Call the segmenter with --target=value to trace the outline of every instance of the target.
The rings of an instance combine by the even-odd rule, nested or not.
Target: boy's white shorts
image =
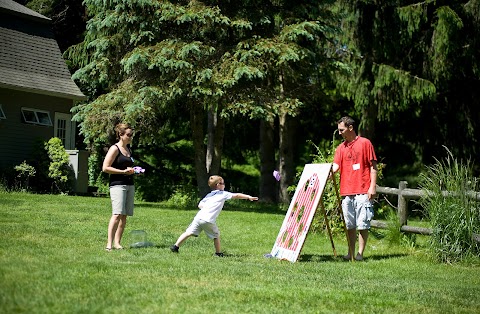
[[[202,230],[205,231],[206,235],[211,239],[219,238],[220,234],[219,230],[216,224],[214,223],[207,222],[203,220],[199,219],[194,219],[190,225],[187,229],[186,232],[195,235],[193,236],[198,236]]]

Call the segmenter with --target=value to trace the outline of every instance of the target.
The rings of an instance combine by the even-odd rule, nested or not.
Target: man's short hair
[[[352,118],[348,116],[345,116],[338,120],[337,124],[339,124],[343,122],[346,127],[351,126],[355,129],[355,120]]]

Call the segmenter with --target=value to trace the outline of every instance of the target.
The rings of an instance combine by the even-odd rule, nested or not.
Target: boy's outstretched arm
[[[234,193],[232,197],[232,198],[237,199],[247,199],[251,201],[257,201],[258,199],[258,197],[254,197],[246,194],[240,193]]]

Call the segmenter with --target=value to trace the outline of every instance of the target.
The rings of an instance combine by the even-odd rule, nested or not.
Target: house
[[[53,137],[57,137],[61,139],[70,156],[76,179],[76,192],[86,192],[88,181],[87,171],[86,152],[75,150],[75,140],[76,126],[72,120],[71,108],[78,102],[86,98],[72,79],[53,34],[50,19],[11,0],[0,0],[0,140],[1,144],[0,155],[0,171],[18,165],[31,155],[33,145],[40,139],[46,141]]]

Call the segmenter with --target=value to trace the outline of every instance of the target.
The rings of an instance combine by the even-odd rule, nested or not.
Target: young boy
[[[216,223],[216,219],[223,208],[225,201],[233,198],[236,199],[247,199],[251,201],[257,201],[259,197],[252,197],[252,196],[240,193],[232,193],[224,190],[225,186],[223,178],[217,175],[209,177],[208,184],[212,191],[208,194],[200,201],[198,206],[200,210],[196,215],[190,225],[182,235],[178,239],[174,245],[170,248],[172,252],[178,253],[179,248],[186,239],[193,235],[193,236],[197,237],[200,233],[203,230],[210,239],[213,239],[215,248],[215,255],[222,257],[223,255],[220,244],[220,233]]]

